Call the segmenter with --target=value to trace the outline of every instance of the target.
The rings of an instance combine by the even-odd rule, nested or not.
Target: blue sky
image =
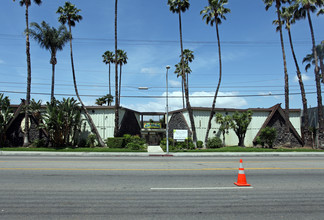
[[[221,98],[217,98],[217,107],[249,108],[254,107],[270,107],[278,103],[284,103],[284,81],[283,64],[279,38],[272,23],[276,16],[274,8],[266,12],[262,0],[229,0],[230,13],[220,27],[220,36],[222,43],[223,77],[220,92]],[[169,96],[181,96],[181,81],[174,73],[174,65],[179,62],[180,49],[179,38],[178,15],[170,12],[166,0],[119,0],[118,11],[118,28],[119,48],[127,51],[128,63],[123,67],[122,86],[122,96],[156,96],[161,98],[122,97],[120,105],[140,111],[165,111],[166,65],[170,65],[169,76]],[[83,20],[73,28],[73,46],[77,80],[83,101],[88,105],[94,105],[95,99],[108,93],[108,66],[102,62],[102,54],[107,50],[114,51],[114,0],[71,0],[80,9]],[[190,65],[192,72],[189,79],[190,95],[201,98],[191,98],[192,107],[210,107],[218,80],[218,54],[215,27],[207,26],[199,13],[207,4],[207,0],[191,0],[189,10],[182,15],[184,47],[194,51],[195,59]],[[18,104],[21,98],[25,98],[26,86],[26,67],[25,38],[23,34],[25,27],[25,9],[16,2],[7,0],[2,2],[0,13],[0,90],[10,97],[12,104]],[[32,94],[32,98],[45,102],[49,100],[51,76],[50,53],[40,48],[36,42],[31,39],[32,83]],[[303,71],[309,106],[316,106],[316,92],[313,70],[306,73],[301,62],[303,57],[311,51],[311,41],[307,21],[299,21],[291,27],[297,56]],[[74,95],[68,43],[63,51],[58,52],[57,56],[55,93]],[[41,6],[32,5],[30,9],[30,22],[47,22],[52,26],[59,27],[56,9],[64,4],[65,0],[44,0]],[[299,86],[296,80],[296,72],[288,42],[286,30],[284,34],[286,49],[290,88],[290,93],[299,93]],[[317,44],[324,40],[324,18],[312,15]],[[301,95],[290,95],[290,108],[302,108]],[[169,102],[170,110],[182,108],[182,99],[170,97]],[[149,87],[147,91],[138,90],[138,87]],[[266,95],[250,97],[248,95]],[[57,100],[63,97],[56,95]]]

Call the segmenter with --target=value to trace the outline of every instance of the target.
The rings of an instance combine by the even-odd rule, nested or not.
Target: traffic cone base
[[[246,178],[244,171],[242,159],[240,159],[240,164],[238,176],[237,182],[234,182],[235,185],[240,186],[251,186],[251,185],[247,183]]]

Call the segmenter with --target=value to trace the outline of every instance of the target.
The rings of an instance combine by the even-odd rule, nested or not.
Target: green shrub
[[[124,134],[125,142],[127,141],[128,143],[126,144],[126,148],[133,150],[144,150],[145,148],[145,140],[141,138],[138,136],[133,136],[127,135],[126,138]]]
[[[184,142],[176,142],[171,138],[169,138],[169,151],[175,151],[185,149],[194,149],[195,147],[193,143],[191,138],[186,139]],[[160,146],[164,152],[165,150],[166,152],[166,138],[165,138],[161,140]]]
[[[132,142],[132,135],[128,134],[124,134],[126,135],[123,135],[124,140],[124,144],[126,145],[131,142]]]
[[[122,137],[116,137],[112,138],[107,138],[106,141],[106,145],[110,148],[125,148],[125,139]]]
[[[223,146],[222,140],[218,137],[212,137],[214,138],[209,138],[206,145],[207,148],[219,148]]]
[[[96,139],[97,139],[95,134],[89,134],[86,141],[86,146],[92,148],[96,146]]]
[[[261,144],[263,143],[262,147],[263,146],[266,144],[271,148],[273,147],[273,144],[276,138],[277,133],[275,128],[274,128],[267,127],[262,129],[260,134],[259,137],[259,142],[260,140]]]
[[[197,148],[203,148],[203,141],[197,141]]]
[[[46,140],[44,139],[34,139],[36,140],[32,141],[32,147],[40,148],[41,147],[46,147]]]

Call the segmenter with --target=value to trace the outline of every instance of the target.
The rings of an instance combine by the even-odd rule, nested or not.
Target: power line
[[[283,96],[286,94],[282,93],[276,93],[274,94],[257,94],[237,95],[220,95],[216,97],[221,98],[229,98],[248,97],[264,97],[279,96]],[[165,96],[160,95],[158,96],[143,96],[136,95],[132,96],[120,96],[123,98],[161,98],[165,99],[167,97]],[[191,95],[188,97],[193,98],[211,98],[215,97],[213,95],[209,96],[201,96],[203,95],[195,96]],[[26,92],[12,91],[0,91],[2,93],[24,94],[26,94]],[[36,95],[44,95],[48,96],[51,94],[49,93],[43,93],[31,92],[31,94]],[[55,94],[55,96],[75,96],[75,94]],[[103,95],[81,95],[79,96],[88,97],[100,97]],[[172,99],[173,98],[182,98],[182,96],[175,96],[169,95],[168,97]],[[298,95],[302,94],[299,92],[295,92],[297,93],[291,93],[288,95]],[[315,94],[318,92],[308,92],[305,94]]]
[[[158,40],[138,39],[118,39],[119,42],[124,43],[131,43],[131,45],[145,45],[154,43],[157,44],[177,44],[180,42],[177,40]],[[264,45],[268,46],[269,44],[274,45],[280,44],[280,42],[278,41],[249,41],[235,40],[231,40],[227,41],[225,40],[220,42],[222,43],[220,44],[227,45]],[[75,41],[79,41],[106,42],[113,42],[114,40],[115,39],[105,38],[98,38],[81,37],[77,38],[74,38]],[[206,45],[217,45],[217,41],[202,41],[185,40],[183,41],[185,44]],[[11,40],[20,39],[24,38],[24,35],[6,34],[0,34],[0,39],[7,39]],[[296,45],[305,45],[311,43],[307,40],[295,40],[294,43]],[[288,43],[290,42],[285,42]]]

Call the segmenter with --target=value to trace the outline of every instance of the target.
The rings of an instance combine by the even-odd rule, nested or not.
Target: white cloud
[[[308,75],[304,74],[302,74],[302,79],[304,82],[307,81],[311,80],[311,79]],[[298,82],[299,81],[297,76],[294,77],[294,82]]]
[[[216,100],[216,107],[221,108],[240,108],[247,105],[247,101],[241,97],[234,97],[239,94],[236,92],[219,92],[218,96],[219,96]],[[206,92],[202,91],[200,92],[193,92],[190,96],[190,103],[192,107],[211,107],[214,95],[214,92]],[[130,105],[127,107],[138,111],[149,112],[151,111],[156,112],[164,112],[166,108],[165,99],[155,99],[157,100],[148,103],[142,104],[142,103]],[[169,92],[169,97],[168,102],[170,112],[171,111],[183,108],[182,103],[182,96],[181,91],[177,91],[173,92]],[[166,95],[165,91],[162,95],[162,97]]]
[[[181,81],[179,80],[180,81],[173,80],[169,80],[169,86],[174,87],[181,87]]]
[[[0,60],[0,64],[4,64],[5,63],[1,58]]]
[[[145,67],[147,68],[143,68],[139,71],[142,73],[152,75],[156,75],[162,72],[161,71],[159,68],[151,67]]]

